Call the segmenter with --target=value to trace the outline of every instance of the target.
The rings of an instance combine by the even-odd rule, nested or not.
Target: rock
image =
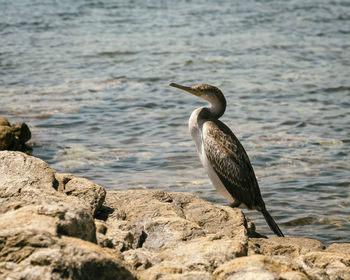
[[[320,242],[316,240],[305,238],[297,238],[287,237],[283,238],[273,237],[269,239],[250,239],[248,253],[249,255],[260,254],[267,256],[281,256],[288,257],[291,262],[296,262],[302,268],[301,272],[302,272],[312,279],[350,279],[350,255],[348,254],[346,249],[350,249],[350,244],[332,244],[325,250],[325,246]]]
[[[9,128],[10,124],[6,118],[2,117],[0,117],[0,126],[8,126]]]
[[[245,246],[226,237],[220,238],[214,235],[210,236],[202,237],[185,242],[179,242],[178,246],[161,249],[157,253],[156,259],[154,256],[148,260],[151,265],[149,270],[141,271],[139,275],[145,279],[168,279],[169,275],[164,275],[164,270],[173,270],[173,274],[178,274],[180,270],[182,275],[183,274],[193,273],[211,275],[214,270],[220,265],[228,261],[244,254]],[[130,256],[135,257],[136,252],[136,259],[140,259],[138,255],[140,251],[131,250],[123,253],[126,260],[130,260]],[[146,255],[146,249],[142,252]],[[147,269],[147,262],[144,267]]]
[[[45,215],[38,215],[33,208],[29,207],[24,208],[1,215],[0,220],[0,276],[4,279],[134,279],[133,275],[122,265],[122,260],[96,245],[92,243],[76,238],[61,236],[54,231],[55,218]],[[28,219],[28,215],[31,215],[31,219]]]
[[[63,192],[56,191],[60,184],[56,178],[66,178],[58,174],[43,161],[20,152],[2,151],[0,155],[0,279],[134,279],[133,275],[125,266],[122,260],[122,255],[111,252],[96,245],[96,229],[92,213],[98,211],[104,197],[104,190],[90,181],[72,176],[69,180],[75,183],[70,187],[75,195],[67,195]],[[86,183],[86,191],[82,190]],[[92,191],[93,187],[96,187],[96,192]]]
[[[48,164],[38,158],[32,157],[20,152],[0,151],[0,183],[1,197],[21,196],[25,193],[31,192],[38,193],[47,191],[53,195],[57,193],[54,188],[55,181],[54,170],[51,169]],[[31,199],[39,200],[35,196]],[[0,205],[1,208],[4,205]]]
[[[11,150],[22,151],[28,153],[32,150],[29,146],[25,144],[31,137],[31,133],[29,127],[24,123],[13,124],[12,127],[6,118],[0,117],[0,150]]]
[[[273,256],[253,255],[243,257],[229,261],[217,268],[214,273],[214,278],[219,280],[244,279],[248,279],[271,280],[276,279],[305,280],[309,279],[307,274],[303,270],[302,266],[298,264],[291,259],[283,256]]]
[[[31,137],[31,133],[29,127],[24,123],[17,123],[19,124],[15,124],[12,126],[13,132],[17,139],[19,140],[20,144],[24,144],[25,142],[29,141]]]
[[[62,174],[56,173],[55,177],[58,182],[58,190],[70,196],[74,196],[79,198],[83,200],[91,207],[92,211],[92,215],[95,216],[98,210],[100,209],[105,198],[106,192],[104,188],[86,179],[82,178],[77,178],[70,174]]]
[[[139,279],[168,279],[171,274],[172,280],[181,270],[181,278],[188,274],[187,279],[192,275],[210,275],[217,267],[226,261],[241,256],[246,255],[248,246],[248,235],[247,222],[241,210],[219,205],[214,205],[189,193],[168,193],[161,191],[108,191],[104,205],[109,209],[113,209],[107,218],[104,225],[107,229],[104,235],[98,235],[99,245],[107,244],[106,246],[123,253],[125,259],[133,269],[137,270]]]
[[[278,255],[288,256],[293,258],[298,256],[301,254],[305,254],[309,252],[316,251],[321,251],[325,249],[325,246],[319,241],[307,238],[301,238],[283,237],[285,238],[277,237],[273,237],[268,239],[258,238],[251,238],[249,241],[249,247],[248,254],[251,255],[256,254],[260,254],[269,256]]]
[[[166,193],[162,191],[108,191],[104,205],[114,211],[108,217],[107,222],[108,228],[107,235],[114,229],[133,231],[144,231],[147,237],[142,243],[142,247],[147,248],[159,248],[176,244],[180,241],[189,240],[212,233],[233,238],[241,238],[243,243],[247,243],[247,222],[241,210],[219,205],[214,205],[189,193]]]
[[[169,193],[162,191],[133,190],[127,191],[108,191],[86,179],[77,178],[70,174],[59,174],[43,161],[20,152],[0,151],[0,279],[182,279],[346,279],[350,279],[350,243],[331,244],[327,248],[320,242],[312,239],[287,237],[251,238],[260,235],[255,232],[254,226],[244,215],[240,209],[219,205],[215,205],[189,193]],[[6,122],[0,118],[0,124]]]
[[[311,252],[304,255],[298,256],[298,261],[303,264],[305,270],[312,278],[319,279],[350,279],[350,256],[345,254],[341,254],[333,252]]]
[[[350,256],[350,243],[333,243],[327,247],[326,251],[330,252],[334,252],[342,254],[345,254]]]
[[[213,278],[210,273],[192,271],[194,272],[186,272],[184,271],[180,268],[176,267],[177,268],[173,268],[166,266],[160,266],[155,269],[152,268],[144,273],[144,275],[140,276],[140,280],[174,280],[212,280]]]
[[[79,199],[74,197],[69,197],[54,190],[57,183],[55,177],[55,172],[44,162],[38,158],[32,157],[20,152],[2,151],[0,153],[0,192],[0,213],[16,210],[28,206],[35,206],[35,213],[56,218],[54,230],[61,234],[78,237],[88,241],[96,242],[95,225],[91,214],[92,210],[90,205]],[[30,219],[30,214],[26,217]]]
[[[10,127],[6,126],[0,126],[0,150],[4,150],[9,148],[15,141],[16,140],[14,134],[13,136],[12,130]]]

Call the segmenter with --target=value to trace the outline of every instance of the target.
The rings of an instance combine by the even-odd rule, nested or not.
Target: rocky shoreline
[[[131,190],[127,191],[107,191],[89,180],[55,172],[49,165],[39,159],[20,152],[8,151],[0,151],[0,279],[350,279],[350,244],[333,244],[327,247],[317,240],[290,237],[282,238],[252,238],[256,233],[253,225],[244,215],[240,209],[210,203],[189,193],[169,193],[162,191]]]
[[[213,204],[189,193],[139,190],[119,191],[107,191],[102,187],[86,179],[69,174],[58,173],[42,160],[21,152],[11,151],[0,151],[0,279],[178,279],[350,279],[350,243],[336,243],[326,246],[314,239],[286,237],[261,238],[254,226],[244,215],[240,209]],[[0,150],[20,150],[28,152],[26,142],[30,137],[30,131],[25,124],[10,125],[6,119],[0,117]]]

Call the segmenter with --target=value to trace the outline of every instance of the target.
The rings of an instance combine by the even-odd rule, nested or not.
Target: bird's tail
[[[280,237],[284,237],[283,233],[282,232],[272,217],[266,209],[265,206],[261,211],[267,223],[270,228],[276,235]]]

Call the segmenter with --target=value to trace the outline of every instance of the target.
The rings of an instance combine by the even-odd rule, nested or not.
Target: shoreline
[[[237,279],[254,278],[261,279],[350,279],[350,243],[336,243],[326,246],[315,239],[286,237],[252,238],[256,234],[254,224],[248,220],[240,209],[210,203],[193,194],[146,190],[110,191],[86,179],[69,174],[58,173],[40,159],[20,152],[2,151],[0,155],[0,241],[0,274],[5,278],[38,279],[58,278],[63,279],[134,279]]]

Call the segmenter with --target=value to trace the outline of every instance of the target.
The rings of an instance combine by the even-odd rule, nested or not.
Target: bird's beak
[[[170,83],[169,86],[171,86],[188,92],[198,97],[200,97],[203,93],[203,92],[197,89],[193,89],[192,87],[183,86],[175,83]]]

